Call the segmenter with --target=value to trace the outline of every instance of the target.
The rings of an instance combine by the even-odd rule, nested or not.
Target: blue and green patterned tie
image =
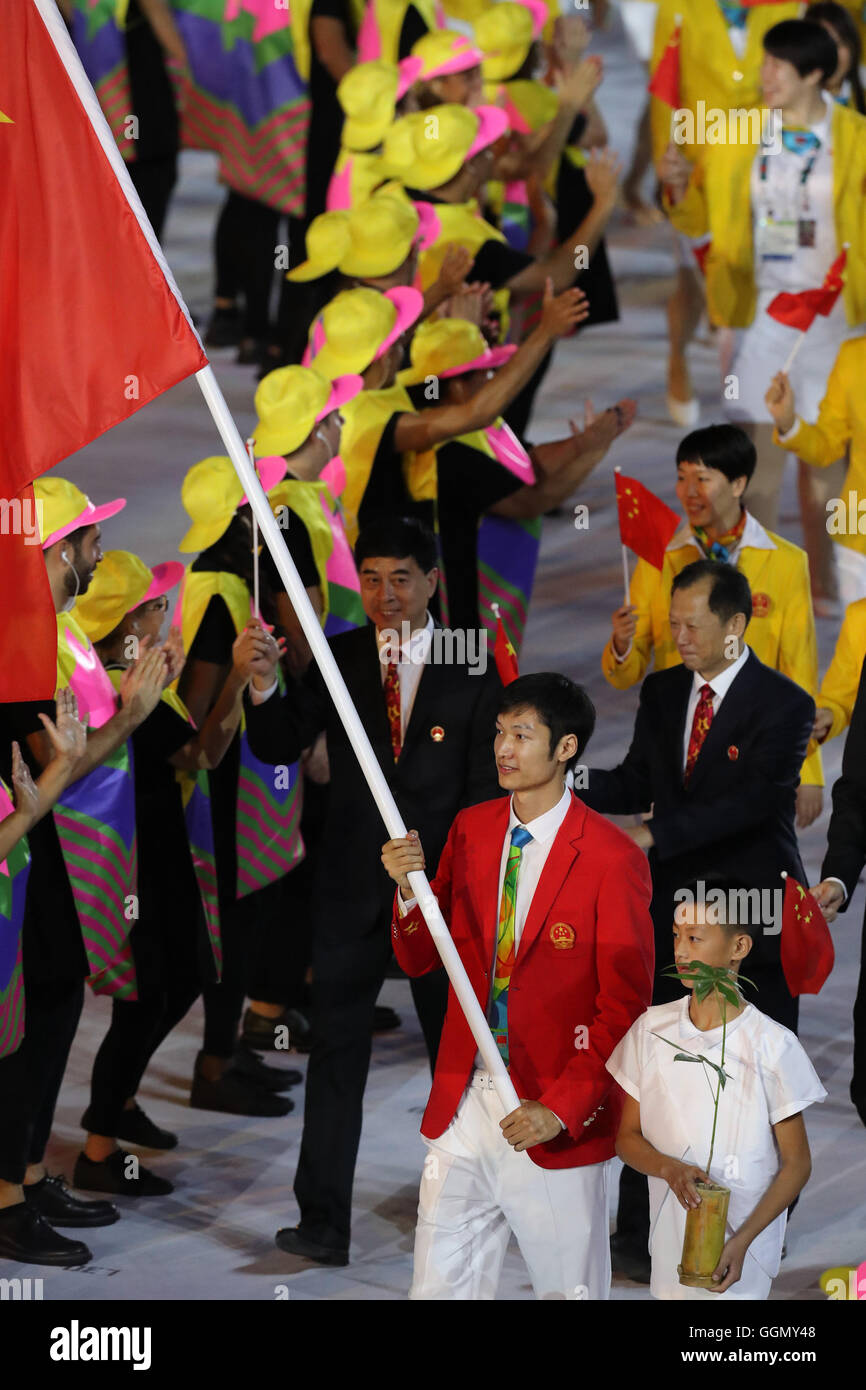
[[[509,1060],[507,1010],[509,984],[515,961],[515,915],[517,883],[523,848],[534,837],[522,826],[515,826],[511,832],[511,841],[500,900],[494,977],[488,1020],[499,1051],[507,1065]]]

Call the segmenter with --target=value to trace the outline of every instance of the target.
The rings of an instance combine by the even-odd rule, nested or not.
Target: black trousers
[[[134,1097],[153,1054],[190,1009],[201,991],[202,981],[213,973],[200,901],[196,892],[192,897],[186,894],[179,913],[167,909],[144,916],[133,926],[130,936],[136,967],[138,1000],[113,1000],[111,1023],[95,1059],[91,1079],[91,1102],[82,1122],[88,1132],[111,1137],[116,1136],[125,1101]]]
[[[50,1134],[58,1096],[83,1005],[84,975],[46,979],[28,978],[25,965],[25,1034],[18,1051],[0,1060],[0,1180],[18,1184],[23,1181],[27,1166],[42,1161]]]
[[[278,243],[280,213],[263,203],[249,199],[230,189],[218,219],[215,236],[216,294],[218,298],[234,299],[240,294],[244,300],[243,337],[266,341],[270,335],[270,301],[275,271],[275,248]]]
[[[366,935],[350,941],[319,933],[314,943],[312,1001],[313,1044],[307,1072],[303,1136],[294,1189],[301,1210],[302,1229],[310,1238],[337,1248],[347,1248],[350,1242],[352,1189],[362,1125],[363,1098],[371,1054],[373,1011],[390,957],[390,906]],[[443,969],[411,982],[413,995],[433,1068],[447,1003],[448,981]]]
[[[768,962],[750,964],[747,957],[743,973],[755,982],[756,990],[744,984],[743,993],[747,1001],[753,1003],[766,1015],[796,1033],[798,1021],[798,1000],[790,995],[780,964]],[[616,1234],[621,1242],[637,1248],[643,1253],[647,1251],[649,1234],[649,1205],[648,1182],[646,1176],[625,1165],[620,1178],[616,1225]],[[653,1004],[669,1002],[682,996],[682,987],[677,981],[657,976],[653,996]],[[657,954],[661,944],[657,941]]]
[[[177,154],[169,154],[162,158],[138,160],[132,162],[128,167],[131,178],[158,239],[161,239],[170,200],[177,178]]]
[[[237,1042],[238,1030],[248,986],[249,962],[252,941],[258,932],[268,930],[267,923],[274,914],[279,914],[283,888],[282,879],[278,880],[241,899],[234,899],[220,891],[219,902],[223,958],[221,982],[208,984],[203,991],[205,1021],[203,1047],[204,1054],[228,1060],[232,1056]]]

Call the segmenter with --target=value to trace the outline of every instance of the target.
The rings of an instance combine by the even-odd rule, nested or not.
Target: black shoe
[[[239,341],[238,351],[235,360],[238,365],[251,365],[259,367],[264,365],[267,348],[267,344],[261,340],[249,338],[244,338]]]
[[[92,1259],[92,1253],[82,1242],[70,1240],[56,1232],[35,1206],[27,1201],[0,1210],[0,1257],[24,1263],[70,1268],[84,1265]]]
[[[377,1004],[374,1009],[373,1032],[383,1032],[395,1030],[401,1027],[401,1020],[394,1010],[388,1007]]]
[[[174,1191],[173,1183],[159,1176],[136,1161],[127,1177],[128,1159],[135,1157],[119,1148],[103,1161],[91,1160],[83,1151],[77,1158],[74,1171],[75,1186],[89,1191],[106,1192],[118,1195],[134,1197],[165,1196]]]
[[[619,1238],[614,1234],[610,1240],[612,1269],[615,1274],[641,1284],[650,1284],[651,1265],[649,1252],[637,1242]]]
[[[116,1137],[136,1146],[158,1150],[170,1150],[178,1145],[178,1136],[157,1126],[136,1103],[132,1110],[124,1110],[118,1123]],[[81,1118],[81,1127],[90,1134],[96,1132],[91,1121],[91,1113],[89,1108]]]
[[[229,1073],[238,1075],[253,1082],[267,1091],[283,1092],[300,1083],[303,1079],[303,1072],[293,1068],[282,1068],[269,1066],[262,1061],[257,1054],[244,1043],[240,1042],[227,1069]]]
[[[53,1226],[72,1227],[99,1227],[114,1224],[120,1217],[120,1212],[112,1203],[104,1201],[91,1201],[79,1198],[70,1191],[65,1178],[60,1175],[47,1175],[37,1183],[24,1186],[25,1201]]]
[[[349,1249],[327,1246],[310,1239],[303,1234],[300,1227],[282,1228],[276,1233],[275,1242],[280,1249],[288,1253],[304,1257],[324,1265],[345,1267],[349,1262]]]
[[[203,338],[204,346],[213,347],[237,346],[241,340],[241,317],[238,308],[215,308]]]
[[[298,1053],[305,1054],[310,1053],[312,1046],[312,1030],[308,1017],[301,1011],[292,1007],[287,1007],[285,1015],[285,1022],[289,1029],[289,1035],[291,1048]]]
[[[268,1092],[248,1079],[227,1070],[219,1081],[209,1081],[201,1074],[197,1062],[190,1098],[190,1107],[231,1114],[264,1117],[284,1117],[294,1109],[294,1103],[288,1098]]]
[[[243,1015],[241,1040],[247,1047],[258,1051],[271,1050],[284,1052],[289,1050],[293,1043],[292,1035],[286,1011],[274,1019],[266,1018],[247,1007]]]

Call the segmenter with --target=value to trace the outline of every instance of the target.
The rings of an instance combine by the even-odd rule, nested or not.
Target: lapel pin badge
[[[434,725],[430,731],[430,735],[433,740],[440,743],[445,737],[445,732],[443,727],[439,725]]]
[[[768,616],[771,608],[771,601],[769,595],[760,592],[753,594],[752,603],[752,616],[759,618]]]
[[[555,949],[572,949],[575,943],[575,933],[573,928],[567,923],[559,922],[551,926],[549,933],[549,937]]]
[[[735,745],[730,745],[727,750],[727,756],[730,761],[736,761],[739,756],[739,748]]]

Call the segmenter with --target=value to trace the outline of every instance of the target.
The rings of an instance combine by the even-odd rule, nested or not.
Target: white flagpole
[[[264,540],[273,559],[350,740],[390,837],[405,837],[407,830],[323,633],[235,423],[210,365],[194,374],[243,487]],[[194,331],[192,319],[172,275],[54,0],[23,0],[37,9],[85,112],[172,293]],[[408,875],[412,888],[482,1057],[506,1112],[516,1109],[520,1103],[484,1015],[424,872]]]
[[[806,338],[806,331],[801,331],[792,348],[782,368],[782,373],[787,374]]]
[[[261,531],[354,750],[390,838],[405,838],[407,830],[290,554],[210,365],[195,374],[225,448],[232,460]],[[425,872],[411,872],[409,881],[480,1052],[506,1114],[518,1108],[520,1102],[459,955],[449,933]]]
[[[630,601],[629,576],[628,551],[625,544],[621,543],[624,592],[624,603],[627,607]],[[614,471],[615,475],[621,472],[620,466],[615,466]],[[617,497],[617,514],[619,519],[619,506]]]
[[[259,558],[259,546],[258,523],[255,513],[253,513],[252,520],[253,589],[253,602],[255,615],[261,622],[260,597]],[[250,436],[246,442],[247,452],[251,467],[255,470],[254,440]]]

